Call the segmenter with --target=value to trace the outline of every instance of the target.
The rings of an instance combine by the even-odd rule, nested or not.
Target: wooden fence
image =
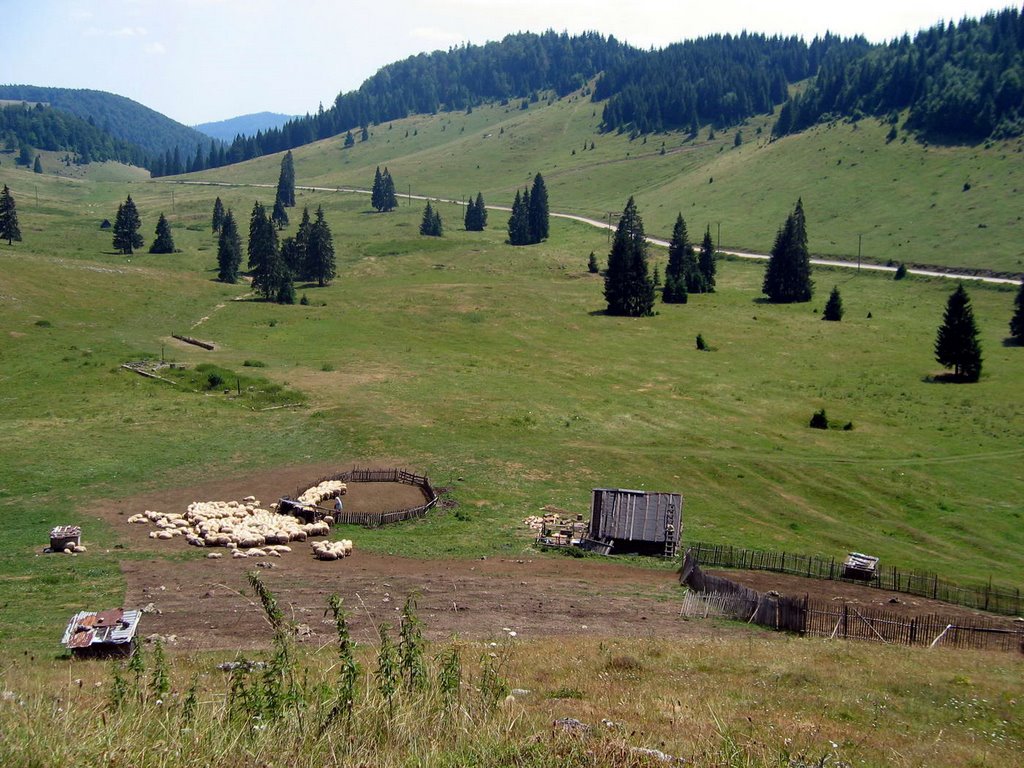
[[[415,507],[391,511],[370,513],[364,512],[324,510],[325,514],[333,515],[336,524],[349,524],[367,527],[377,527],[416,518],[424,517],[428,511],[436,505],[439,499],[428,478],[400,469],[365,469],[353,468],[352,470],[325,476],[315,481],[309,486],[297,489],[294,497],[298,498],[308,487],[312,487],[322,482],[332,480],[344,482],[395,482],[419,487],[424,495],[426,502]]]
[[[997,586],[967,587],[942,579],[937,575],[902,571],[894,567],[880,567],[869,581],[844,578],[842,560],[790,553],[738,548],[728,545],[693,543],[688,546],[700,564],[706,567],[715,567],[770,571],[814,578],[855,583],[889,591],[905,593],[1000,614],[1018,616],[1024,614],[1024,599],[1020,590]]]
[[[720,615],[777,630],[797,633],[803,636],[865,640],[899,645],[1024,652],[1024,627],[1011,628],[1006,621],[932,615],[912,617],[863,606],[789,597],[772,593],[762,593],[719,576],[703,573],[688,550],[685,556],[681,582],[693,590],[685,596],[679,615],[695,616]]]

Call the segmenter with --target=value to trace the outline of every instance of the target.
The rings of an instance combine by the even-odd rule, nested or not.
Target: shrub
[[[243,367],[252,367],[263,368],[268,366],[265,362],[258,360],[250,360],[248,359],[243,362]]]
[[[702,334],[698,334],[696,338],[696,349],[700,351],[709,351],[710,349],[703,338]]]
[[[901,263],[897,267],[896,271],[894,275],[894,280],[900,280],[904,279],[907,275],[907,270],[905,264]]]
[[[811,417],[809,425],[812,428],[826,430],[829,428],[829,424],[824,407],[822,408]]]
[[[206,388],[210,390],[219,389],[223,387],[225,382],[222,376],[215,372],[210,372],[207,377]]]

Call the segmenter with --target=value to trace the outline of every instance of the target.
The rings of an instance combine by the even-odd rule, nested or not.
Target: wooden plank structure
[[[81,545],[81,528],[78,526],[65,525],[54,527],[50,533],[50,550],[54,552],[63,552],[69,545],[76,547]]]
[[[680,534],[683,499],[680,494],[609,488],[597,488],[593,490],[590,525],[585,545],[589,548],[607,554],[614,550],[672,557],[676,555]]]
[[[118,608],[97,612],[83,611],[75,614],[68,623],[61,641],[67,648],[77,655],[85,655],[110,652],[130,652],[141,616],[141,611]]]

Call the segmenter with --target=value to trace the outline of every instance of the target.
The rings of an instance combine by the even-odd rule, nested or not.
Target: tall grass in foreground
[[[213,655],[173,658],[159,642],[126,660],[6,663],[0,673],[0,766],[79,766],[187,768],[212,765],[249,766],[646,766],[674,764],[665,754],[712,766],[1009,765],[1024,748],[1023,660],[1004,654],[960,654],[788,638],[729,625],[717,626],[715,637],[653,638],[617,642],[586,637],[526,642],[508,632],[500,642],[451,642],[432,649],[423,639],[413,597],[407,600],[396,628],[382,627],[379,648],[357,649],[349,634],[348,615],[338,597],[330,598],[324,621],[335,626],[337,640],[318,649],[301,648],[274,597],[254,574],[249,581],[273,636],[266,653],[216,666]]]

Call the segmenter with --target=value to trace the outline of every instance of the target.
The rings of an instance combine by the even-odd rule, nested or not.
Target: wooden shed
[[[141,611],[117,608],[98,612],[81,611],[72,617],[65,630],[61,642],[76,655],[101,654],[115,652],[130,654],[141,616]]]
[[[598,488],[593,490],[590,525],[588,532],[589,548],[608,553],[613,551],[657,555],[671,558],[676,554],[681,532],[681,514],[684,501],[680,494],[621,489]]]

